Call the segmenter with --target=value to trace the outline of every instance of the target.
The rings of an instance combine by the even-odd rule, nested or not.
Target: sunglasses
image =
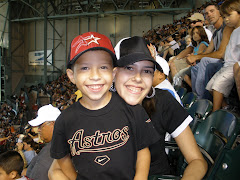
[[[196,24],[197,22],[201,22],[201,20],[196,20],[198,21],[191,21],[192,24]]]

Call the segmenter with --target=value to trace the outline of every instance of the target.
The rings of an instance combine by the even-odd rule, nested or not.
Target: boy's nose
[[[100,76],[98,69],[93,69],[91,70],[90,79],[97,80],[101,77]]]

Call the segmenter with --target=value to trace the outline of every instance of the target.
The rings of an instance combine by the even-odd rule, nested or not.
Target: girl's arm
[[[138,151],[137,154],[136,171],[135,175],[134,180],[147,180],[148,178],[149,171],[150,167],[151,155],[148,147]]]
[[[57,160],[55,159],[52,164],[49,170],[48,175],[50,180],[56,180],[54,179],[63,180],[76,180],[77,176],[77,174],[72,162],[70,155],[66,155],[65,157]]]
[[[185,158],[188,163],[188,165],[184,172],[182,180],[186,180],[184,179],[191,180],[200,180],[203,178],[207,171],[207,167],[208,167],[207,163],[203,157],[196,142],[191,130],[189,126],[182,132],[182,133],[175,138],[176,141],[181,151]]]
[[[205,51],[207,48],[206,44],[202,43],[201,43],[198,50],[197,54],[202,54],[204,51],[205,53]]]

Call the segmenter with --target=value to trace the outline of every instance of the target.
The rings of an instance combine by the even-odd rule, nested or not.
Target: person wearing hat
[[[51,157],[55,159],[53,165],[60,165],[55,169],[51,167],[49,174],[49,179],[58,179],[60,174],[63,179],[65,175],[70,179],[102,179],[106,180],[115,179],[137,179],[142,178],[147,179],[150,165],[150,153],[148,146],[156,142],[159,137],[145,111],[140,105],[134,106],[130,106],[115,93],[109,91],[114,77],[113,69],[116,64],[116,57],[110,39],[104,35],[94,32],[88,32],[74,38],[70,45],[70,51],[67,74],[71,82],[76,85],[82,94],[81,98],[61,113],[55,124],[51,149]],[[148,69],[153,71],[153,65]]]
[[[152,88],[154,70],[163,71],[159,64],[155,61],[156,54],[156,50],[150,43],[150,45],[141,37],[135,36],[130,38],[125,38],[118,42],[115,48],[116,55],[118,60],[117,63],[118,66],[114,70],[116,74],[114,80],[115,87],[118,93],[128,104],[133,105],[141,104],[147,112],[160,136],[157,142],[149,146],[151,154],[151,162],[149,175],[167,175],[171,174],[169,161],[165,151],[165,135],[167,131],[174,138],[188,163],[188,165],[183,174],[183,179],[202,179],[207,171],[207,164],[202,155],[198,147],[191,130],[188,125],[192,121],[192,117],[187,112],[174,98],[168,91],[156,88]]]
[[[220,13],[218,5],[214,3],[210,2],[206,4],[205,12],[206,18],[210,24],[214,25],[216,31],[214,32],[212,40],[210,42],[208,47],[204,53],[196,55],[191,55],[187,57],[187,62],[194,67],[191,70],[192,91],[196,93],[198,97],[198,99],[205,98],[211,99],[211,95],[206,91],[206,86],[209,81],[218,70],[223,66],[223,62],[225,51],[230,39],[230,37],[234,28],[226,26]],[[201,61],[200,62],[196,64],[197,61]]]
[[[156,56],[156,62],[158,63],[161,68],[160,70],[156,69],[154,73],[153,86],[153,87],[158,88],[160,89],[169,91],[178,102],[182,105],[182,104],[181,100],[179,96],[172,85],[171,84],[167,78],[169,74],[169,66],[166,60],[163,58],[159,56]]]
[[[205,27],[204,24],[205,20],[203,14],[199,13],[195,13],[190,17],[188,18],[190,21],[191,28],[198,26],[200,26],[204,28],[206,33],[208,37],[209,43],[211,40],[212,36],[212,32]]]
[[[175,84],[175,79],[174,77],[175,75],[182,70],[188,67],[189,65],[186,58],[187,58],[188,55],[194,52],[194,46],[191,42],[190,45],[184,50],[177,55],[177,56],[170,58],[169,63],[169,64],[171,71],[171,77],[172,77]],[[204,28],[206,34],[209,42],[211,41],[212,36],[212,32],[205,27],[204,24],[204,16],[200,13],[194,13],[191,17],[187,18],[190,20],[190,33],[188,34],[192,34],[191,30],[195,27],[199,26]],[[175,76],[178,77],[179,75]]]
[[[26,175],[30,178],[36,180],[44,180],[48,179],[48,171],[51,165],[53,160],[54,159],[50,157],[50,150],[53,131],[55,122],[58,117],[61,113],[61,112],[58,108],[54,107],[51,104],[43,106],[38,110],[37,115],[37,117],[29,122],[30,126],[38,127],[38,131],[40,135],[40,138],[46,143],[45,145],[37,155],[32,160],[27,169]]]

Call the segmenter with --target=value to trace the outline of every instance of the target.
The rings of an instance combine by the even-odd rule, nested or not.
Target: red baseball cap
[[[113,65],[116,66],[116,58],[114,49],[110,40],[108,37],[102,34],[95,32],[88,32],[74,38],[71,43],[70,46],[70,50],[68,60],[68,68],[71,68],[71,65],[74,64],[77,59],[84,53],[91,50],[103,50],[107,52],[112,56],[113,60]]]

